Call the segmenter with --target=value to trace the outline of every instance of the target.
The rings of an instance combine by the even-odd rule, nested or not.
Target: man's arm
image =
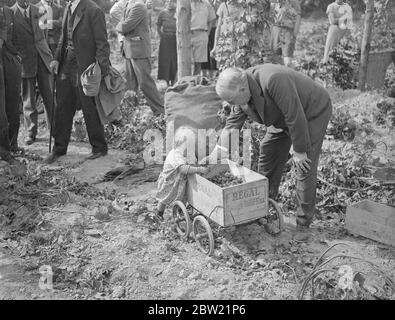
[[[52,21],[53,25],[53,27],[57,29],[61,29],[62,25],[63,17],[63,8],[59,7],[55,5],[53,11],[57,11],[58,18]]]
[[[126,34],[132,31],[137,27],[147,14],[147,10],[144,4],[138,3],[131,8],[129,13],[125,20],[123,20],[117,24],[116,30],[120,33],[125,35]]]
[[[163,18],[162,11],[161,11],[158,16],[157,25],[157,30],[159,37],[162,37],[162,30]]]
[[[239,106],[234,106],[231,113],[227,119],[226,118],[226,123],[224,128],[221,133],[216,145],[212,151],[209,156],[206,157],[199,161],[199,164],[205,164],[209,161],[215,161],[215,159],[221,159],[224,154],[228,153],[229,149],[229,143],[231,135],[231,131],[234,129],[241,129],[248,116],[243,112]],[[223,145],[226,143],[227,145]]]
[[[127,1],[123,0],[119,0],[112,6],[109,12],[109,14],[111,19],[114,24],[118,24],[122,19],[124,12],[125,8],[126,10]]]
[[[91,18],[92,23],[93,37],[95,41],[96,45],[96,59],[100,65],[101,71],[103,77],[107,75],[109,71],[109,67],[110,63],[109,59],[110,53],[110,49],[109,44],[107,38],[107,32],[106,25],[105,16],[103,12],[100,8],[95,8],[92,13]]]
[[[233,106],[232,111],[228,118],[226,119],[226,123],[217,142],[217,145],[211,153],[210,157],[218,158],[220,156],[220,152],[218,152],[218,149],[221,149],[225,151],[229,151],[229,143],[231,135],[231,131],[237,129],[235,130],[240,130],[243,126],[248,116],[241,110],[240,106]]]
[[[285,122],[289,130],[289,132],[292,142],[294,151],[298,153],[306,153],[309,151],[311,144],[307,119],[296,88],[294,83],[287,74],[278,74],[271,77],[268,87],[270,96],[280,109],[284,116]]]

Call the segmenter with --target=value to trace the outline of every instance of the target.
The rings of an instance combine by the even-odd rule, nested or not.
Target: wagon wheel
[[[183,237],[187,239],[191,231],[191,221],[187,210],[183,202],[179,201],[176,201],[173,206],[172,211],[172,215],[176,226],[177,232]]]
[[[214,250],[214,238],[211,227],[206,219],[206,218],[201,215],[199,215],[194,218],[193,223],[193,235],[201,250],[202,251],[209,256],[213,254]]]
[[[270,234],[273,235],[277,235],[281,233],[284,227],[284,223],[283,218],[282,211],[277,203],[277,202],[270,198],[269,197],[268,215],[265,217],[267,221],[264,225],[265,230]]]

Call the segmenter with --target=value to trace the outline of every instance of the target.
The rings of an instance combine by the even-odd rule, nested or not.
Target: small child
[[[174,146],[167,156],[161,173],[158,179],[158,190],[156,196],[158,200],[157,217],[161,220],[163,220],[163,216],[166,206],[177,200],[185,201],[187,179],[187,175],[196,173],[205,174],[210,170],[206,167],[200,166],[195,166],[188,164],[187,155],[188,142],[195,142],[195,134],[192,128],[186,127],[181,127],[176,130],[174,141]],[[196,157],[194,161],[196,162]]]

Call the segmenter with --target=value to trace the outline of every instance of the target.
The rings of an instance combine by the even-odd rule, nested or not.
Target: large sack
[[[218,115],[217,115],[222,106],[222,102],[215,90],[215,86],[210,84],[205,78],[198,76],[188,76],[180,79],[173,87],[169,87],[165,94],[165,110],[167,122],[174,121],[174,127],[175,131],[180,125],[190,126],[199,129],[213,129],[217,130],[221,128],[221,126]]]
[[[169,87],[165,94],[165,110],[167,123],[174,122],[174,129],[168,125],[166,133],[166,150],[168,152],[172,148],[174,133],[180,126],[188,126],[197,129],[213,129],[218,132],[223,126],[220,121],[218,113],[222,108],[222,101],[215,91],[215,86],[209,83],[207,79],[199,76],[188,76],[180,79],[173,87]],[[215,144],[215,140],[206,147],[206,141],[199,143],[199,150],[203,152],[210,152]],[[197,157],[200,159],[202,154],[198,151]]]

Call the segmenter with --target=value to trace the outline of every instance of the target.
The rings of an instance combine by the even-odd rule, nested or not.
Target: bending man
[[[297,227],[309,227],[315,211],[317,168],[321,149],[327,126],[332,113],[332,105],[329,95],[325,89],[308,77],[287,67],[271,64],[265,64],[245,70],[234,68],[225,69],[220,75],[216,87],[217,94],[224,100],[234,105],[231,115],[227,119],[222,135],[227,135],[229,129],[241,129],[245,121],[248,117],[257,122],[264,124],[268,127],[268,131],[261,143],[258,169],[260,173],[266,176],[269,180],[269,195],[274,199],[277,195],[283,170],[288,158],[288,154],[292,144],[294,152],[293,157],[297,169],[296,196],[298,208],[297,213]]]

